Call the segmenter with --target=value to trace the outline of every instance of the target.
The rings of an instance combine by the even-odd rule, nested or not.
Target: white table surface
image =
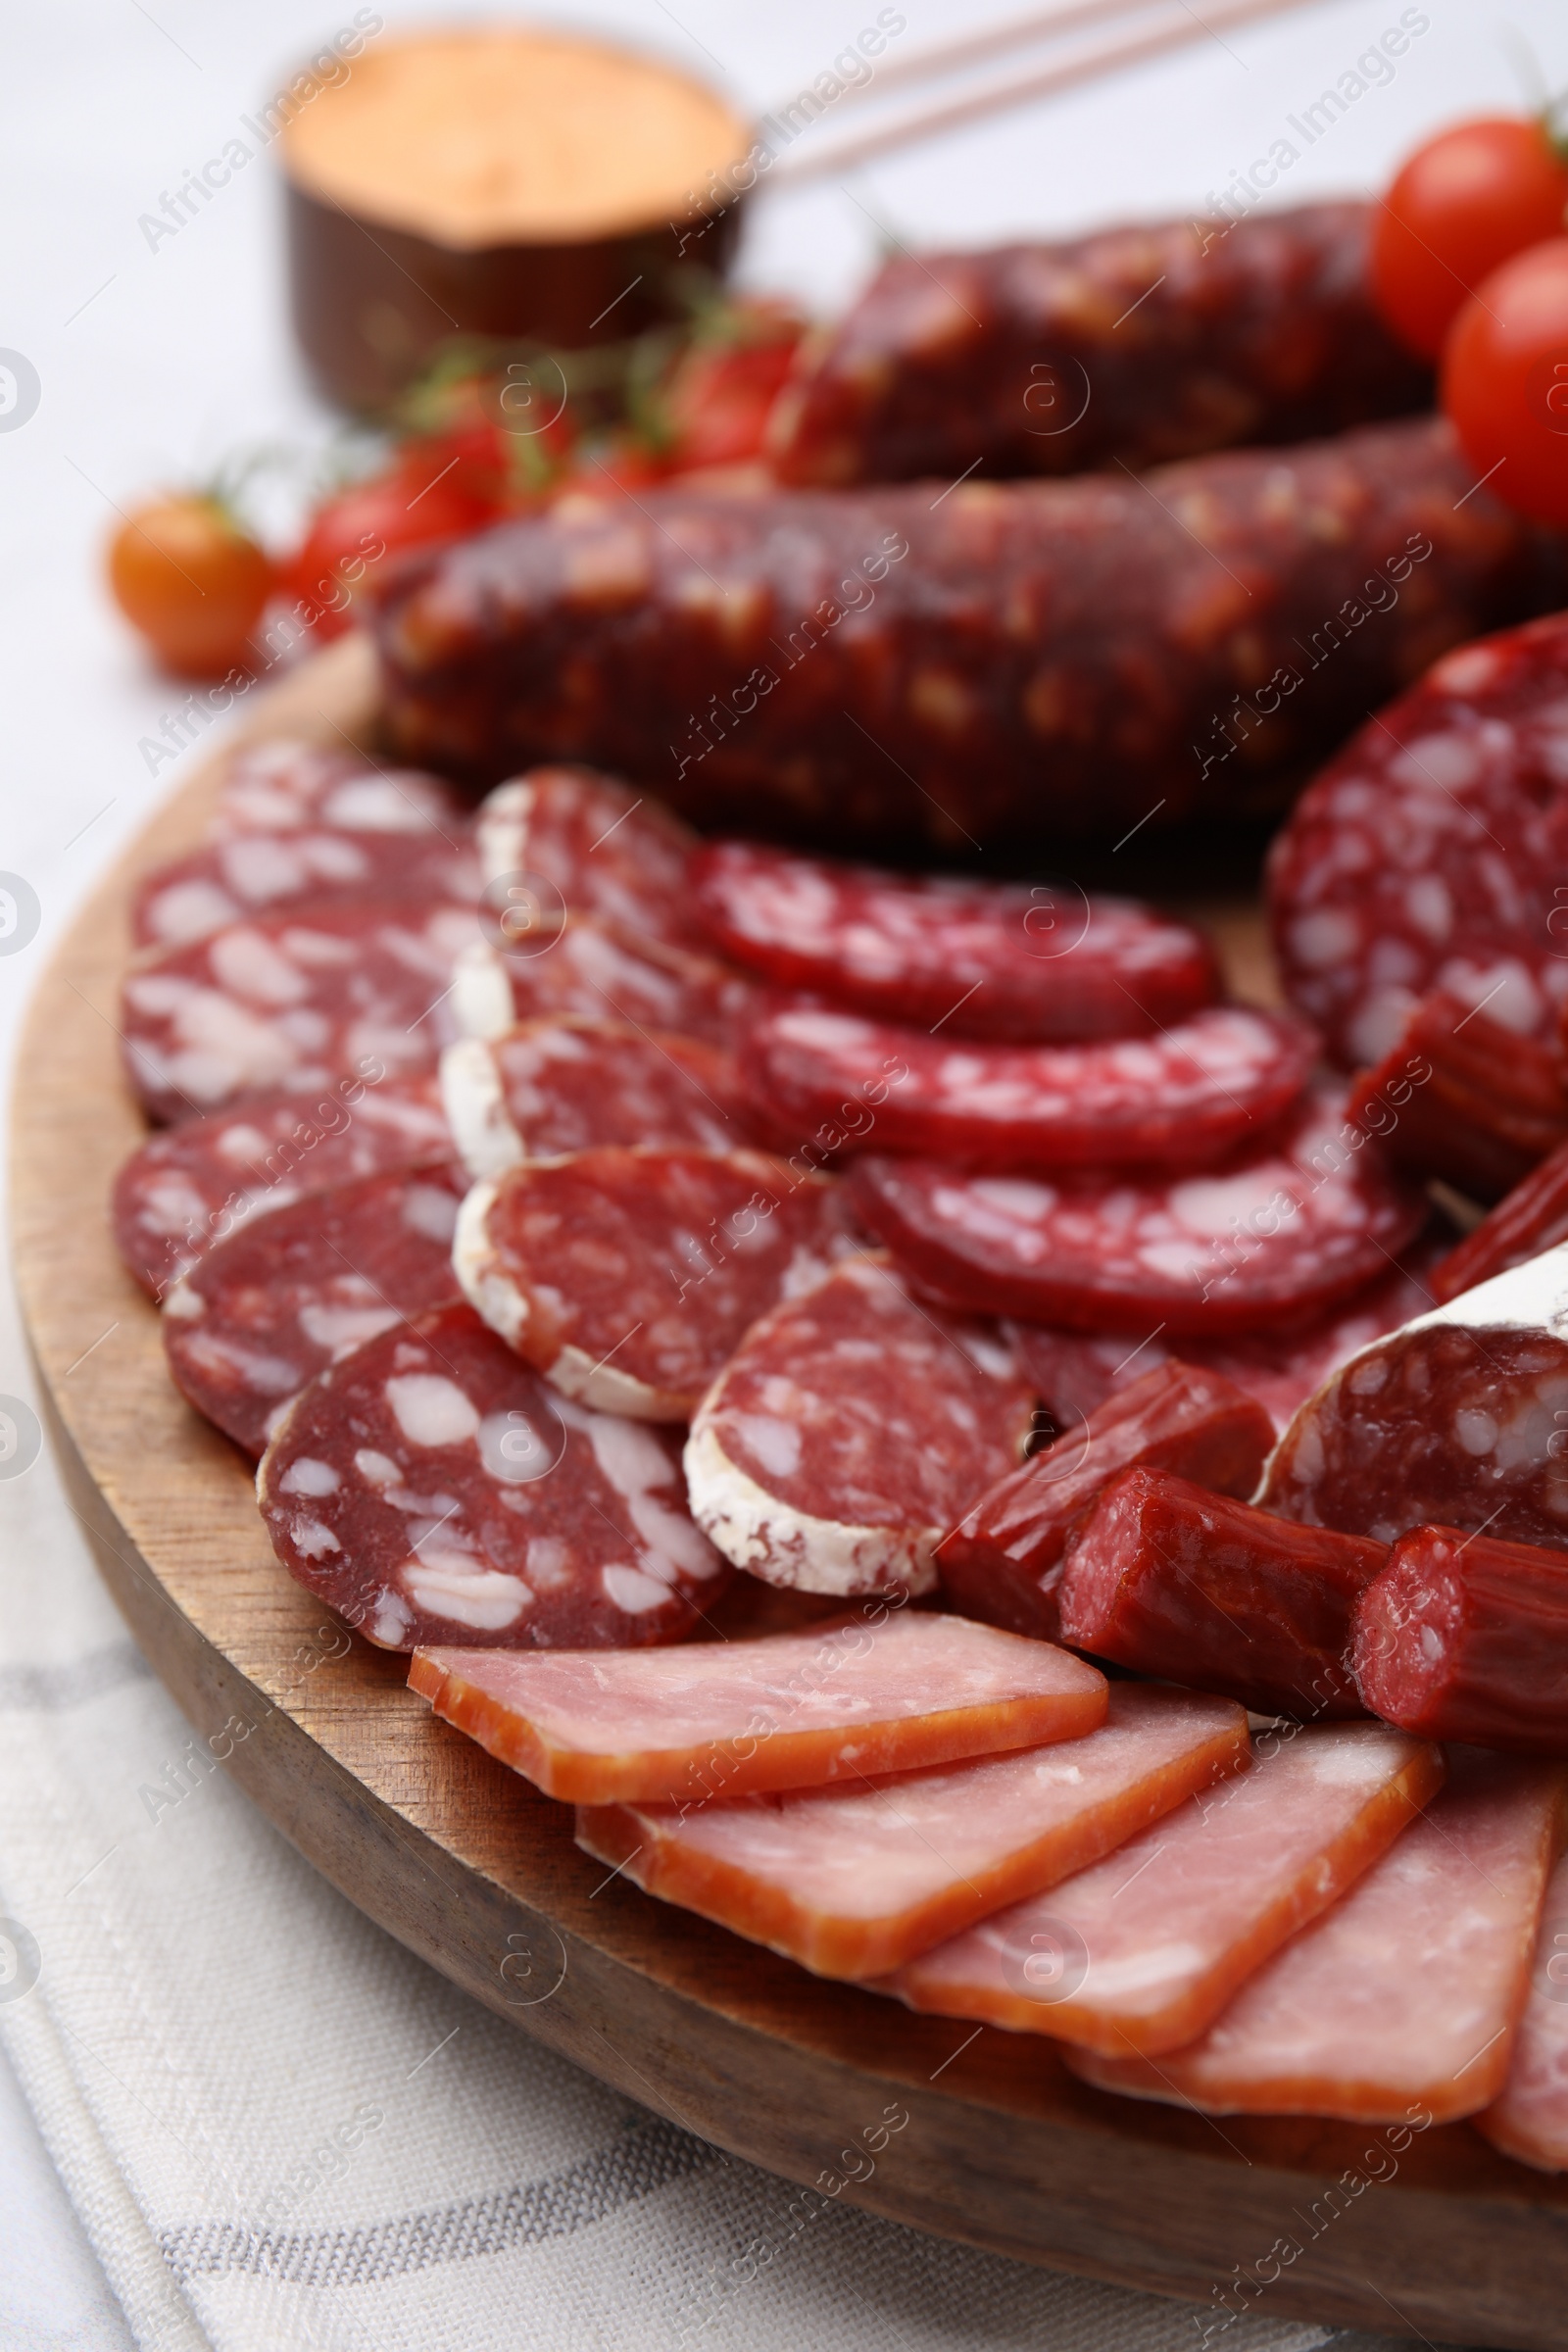
[[[193,756],[153,775],[139,745],[184,693],[151,671],[107,603],[99,574],[114,512],[156,485],[199,479],[238,446],[282,441],[318,448],[330,426],[298,368],[285,324],[278,190],[270,161],[259,158],[176,236],[150,248],[138,220],[222,142],[302,55],[352,14],[307,0],[6,0],[0,108],[0,216],[5,254],[0,345],[25,354],[42,384],[36,414],[0,437],[0,868],[29,882],[42,907],[36,939],[0,961],[0,1051],[9,1062],[20,1013],[56,932]],[[1103,220],[1200,211],[1400,14],[1402,0],[1332,0],[1261,26],[1202,38],[1178,56],[1091,90],[1023,110],[795,194],[771,193],[755,205],[741,273],[825,310],[845,299],[874,259],[880,224],[909,242],[977,242],[1009,233],[1064,231]],[[1281,181],[1279,200],[1376,188],[1414,138],[1460,114],[1519,107],[1532,48],[1549,83],[1568,83],[1568,20],[1558,0],[1511,0],[1507,21],[1470,0],[1422,0],[1429,23],[1387,84],[1370,89]],[[0,2347],[119,2352],[131,2340],[11,2077],[0,2070]],[[626,35],[726,82],[760,108],[808,82],[877,11],[868,1],[603,0],[591,9],[562,0],[556,18]],[[907,0],[893,53],[1009,11],[1005,0]],[[0,1392],[28,1396],[31,1374],[10,1294],[0,1300]],[[379,0],[388,24],[491,12]],[[0,1787],[0,1834],[27,1791]]]

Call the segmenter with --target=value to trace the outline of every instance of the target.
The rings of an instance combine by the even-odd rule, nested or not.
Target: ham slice
[[[1559,1860],[1548,1886],[1528,2000],[1513,2050],[1512,2062],[1500,2098],[1473,2121],[1476,2129],[1502,2152],[1544,2171],[1568,2170],[1568,1855]]]
[[[907,1966],[888,1986],[911,2007],[1052,2035],[1114,2057],[1175,2050],[1203,2031],[1255,1969],[1304,1924],[1324,1911],[1383,1854],[1443,1783],[1442,1751],[1380,1726],[1345,1725],[1262,1735],[1252,1768],[1160,1820],[1106,1858],[1051,1889],[988,1919]]]
[[[1070,2070],[1100,2087],[1210,2112],[1298,2113],[1368,2122],[1409,2121],[1414,2110],[1439,2123],[1473,2114],[1494,2100],[1506,2078],[1563,1808],[1564,1767],[1517,1762],[1463,1748],[1450,1751],[1448,1787],[1335,1909],[1302,1932],[1250,1980],[1203,2036],[1158,2060],[1069,2050]]]
[[[1247,1755],[1246,1716],[1231,1702],[1171,1690],[1124,1685],[1111,1690],[1103,1726],[1079,1740],[841,1788],[754,1796],[694,1810],[625,1805],[579,1809],[576,1841],[646,1889],[762,1942],[824,1977],[862,1979],[884,1975],[990,1912],[1084,1867],[1191,1794],[1243,1766]]]
[[[1107,1687],[1098,1671],[1062,1649],[959,1619],[874,1604],[852,1621],[745,1642],[689,1643],[664,1652],[500,1651],[428,1647],[416,1652],[409,1681],[444,1717],[553,1797],[589,1804],[680,1799],[681,1808],[762,1789],[808,1787],[1064,1740],[1079,1740],[1103,1720]]]

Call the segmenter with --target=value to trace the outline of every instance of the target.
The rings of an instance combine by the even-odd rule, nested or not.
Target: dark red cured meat
[[[1446,1302],[1468,1290],[1568,1240],[1568,1144],[1566,1140],[1528,1175],[1436,1266],[1432,1283],[1435,1301]]]
[[[764,1582],[821,1592],[930,1592],[937,1582],[934,1546],[971,1496],[1017,1464],[1032,1422],[1032,1397],[993,1330],[921,1308],[887,1265],[867,1256],[849,1259],[810,1292],[777,1306],[754,1324],[697,1410],[685,1458],[693,1513],[722,1551]]]
[[[1297,1415],[1271,1460],[1258,1500],[1269,1510],[1303,1523],[1365,1533],[1389,1544],[1412,1527],[1430,1523],[1487,1532],[1497,1539],[1555,1547],[1568,1530],[1568,1483],[1563,1468],[1568,1408],[1568,1251],[1560,1249],[1504,1273],[1365,1349],[1344,1366]]]
[[[1338,1719],[1365,1712],[1345,1660],[1354,1604],[1386,1562],[1386,1544],[1360,1537],[1297,1526],[1159,1469],[1131,1468],[1105,1488],[1069,1547],[1057,1592],[1065,1642],[1143,1673],[1238,1698],[1253,1709],[1311,1719]]]
[[[208,830],[215,842],[239,834],[336,831],[429,837],[457,850],[471,825],[471,811],[447,781],[423,771],[371,765],[361,754],[296,739],[280,738],[238,748],[227,761]]]
[[[482,805],[478,820],[479,849],[493,905],[503,906],[508,878],[521,885],[521,899],[533,896],[558,907],[594,915],[631,938],[658,938],[681,947],[691,941],[693,925],[687,867],[696,837],[657,801],[594,770],[543,766],[497,788]]]
[[[205,937],[254,912],[324,900],[411,897],[430,902],[478,903],[479,869],[469,820],[448,826],[451,837],[433,832],[307,831],[236,833],[153,870],[138,887],[131,907],[132,938],[137,948],[172,946]]]
[[[1072,241],[891,257],[838,325],[805,346],[776,412],[769,444],[782,481],[830,485],[957,474],[980,462],[988,474],[1062,474],[1120,462],[1134,467],[1227,446],[1294,441],[1429,406],[1431,377],[1390,335],[1372,302],[1366,277],[1367,206],[1332,201],[1231,220],[1158,222],[1104,229]]]
[[[1350,1662],[1365,1705],[1388,1721],[1430,1738],[1542,1756],[1568,1757],[1568,1553],[1427,1524],[1397,1539],[1383,1570],[1361,1597],[1354,1621]]]
[[[197,1262],[208,1249],[255,1218],[313,1193],[394,1168],[433,1165],[453,1158],[454,1143],[432,1075],[398,1080],[342,1079],[318,1096],[288,1090],[248,1098],[242,1106],[197,1118],[150,1136],[122,1165],[116,1177],[110,1209],[116,1243],[126,1270],[156,1298]]]
[[[753,980],[709,956],[692,954],[649,937],[633,940],[589,917],[572,916],[531,952],[500,945],[489,936],[465,955],[457,991],[458,1019],[466,1035],[498,1036],[519,1022],[546,1015],[566,1014],[618,1021],[642,1029],[669,1031],[729,1048],[758,1006],[759,993]]]
[[[1240,1497],[1250,1497],[1274,1439],[1273,1423],[1260,1403],[1213,1373],[1172,1359],[1148,1372],[986,1492],[946,1536],[936,1551],[942,1590],[951,1606],[967,1617],[1053,1642],[1062,1638],[1057,1593],[1065,1549],[1073,1530],[1110,1479],[1133,1465],[1176,1471],[1205,1489]]]
[[[1556,1054],[1441,991],[1422,1000],[1385,1059],[1357,1077],[1351,1092],[1348,1117],[1380,1139],[1388,1155],[1417,1178],[1437,1177],[1483,1202],[1496,1200],[1568,1136],[1568,1099]]]
[[[278,1557],[294,1576],[371,1641],[399,1651],[426,1643],[496,1648],[635,1646],[682,1639],[720,1593],[729,1572],[688,1516],[675,1444],[659,1431],[592,1411],[550,1389],[463,1304],[435,1308],[369,1342],[318,1377],[295,1401],[264,1458],[257,1482],[262,1513]]]
[[[1436,1265],[1451,1241],[1453,1229],[1443,1220],[1434,1236],[1422,1238],[1401,1254],[1400,1263],[1342,1303],[1270,1321],[1265,1329],[1206,1340],[1197,1335],[1148,1338],[1135,1349],[1124,1333],[1085,1334],[1039,1324],[1008,1322],[1007,1336],[1052,1418],[1061,1430],[1070,1432],[1108,1398],[1171,1356],[1216,1373],[1263,1404],[1279,1432],[1337,1367],[1361,1348],[1429,1309],[1436,1300]]]
[[[262,914],[185,946],[152,953],[131,966],[121,986],[121,1024],[127,1076],[149,1116],[171,1123],[280,1086],[316,1090],[346,1074],[404,1077],[434,1068],[441,1048],[458,1033],[451,996],[458,956],[478,933],[474,908],[358,899]]]
[[[775,1304],[813,1287],[856,1244],[835,1181],[797,1172],[763,1152],[606,1148],[516,1167],[473,1191],[465,1206],[454,1261],[464,1292],[486,1322],[561,1390],[606,1410],[656,1421],[687,1421],[752,1324]]]
[[[1438,989],[1477,1005],[1521,1036],[1549,1040],[1568,992],[1565,924],[1558,878],[1568,871],[1568,614],[1559,613],[1449,653],[1416,685],[1361,728],[1305,793],[1269,853],[1268,899],[1277,953],[1287,992],[1348,1065],[1376,1063],[1390,1051],[1420,999]]]
[[[1311,1033],[1292,1018],[1241,1005],[1208,1007],[1156,1037],[1125,1038],[1076,1046],[1014,1046],[962,1041],[827,1008],[788,1004],[764,1010],[750,1026],[740,1048],[742,1073],[756,1102],[804,1134],[856,1108],[869,1114],[852,1140],[856,1147],[929,1156],[949,1166],[996,1173],[1127,1164],[1180,1166],[1211,1164],[1246,1139],[1265,1132],[1300,1098],[1317,1052]]]
[[[459,1296],[451,1259],[453,1234],[466,1180],[451,1165],[383,1173],[317,1193],[259,1218],[209,1250],[199,1265],[166,1295],[162,1330],[171,1373],[187,1401],[254,1457],[259,1457],[288,1399],[327,1365],[407,1317]]]
[[[581,499],[412,561],[381,592],[376,619],[389,728],[405,755],[487,784],[543,760],[583,759],[643,783],[707,827],[909,854],[921,842],[947,855],[1006,840],[1059,848],[1062,838],[1278,806],[1287,782],[1446,648],[1559,597],[1559,551],[1493,498],[1441,424],[1423,419],[1294,448],[1209,456],[1138,479],[1119,471],[1053,483],[900,488],[736,497],[679,484],[625,498]]]
[[[1221,992],[1215,953],[1200,931],[1132,901],[1087,896],[1074,885],[1002,884],[953,876],[918,877],[796,856],[746,841],[711,843],[692,861],[691,886],[698,909],[720,952],[781,986],[816,992],[848,1009],[942,1031],[944,1037],[1021,1042],[1067,1042],[1144,1035],[1214,1003]]]
[[[847,1183],[856,1211],[928,1295],[968,1308],[1019,1316],[1093,1333],[1137,1332],[1140,1340],[1274,1331],[1283,1317],[1322,1311],[1367,1285],[1418,1232],[1428,1213],[1424,1197],[1379,1162],[1375,1147],[1343,1124],[1341,1098],[1323,1089],[1311,1095],[1275,1142],[1205,1172],[1186,1175],[1077,1173],[1053,1180],[966,1175],[932,1161],[868,1156],[852,1163]]]
[[[725,1151],[754,1141],[756,1128],[731,1054],[688,1037],[575,1016],[558,1016],[525,1022],[493,1039],[465,1039],[445,1049],[441,1068],[443,1101],[460,1152],[474,1178],[493,1177],[525,1158],[540,1159],[611,1144]]]

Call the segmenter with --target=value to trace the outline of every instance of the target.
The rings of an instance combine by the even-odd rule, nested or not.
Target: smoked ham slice
[[[690,1643],[666,1651],[515,1652],[434,1648],[416,1652],[409,1681],[444,1717],[552,1796],[586,1804],[680,1799],[680,1809],[763,1789],[804,1788],[1065,1740],[1079,1740],[1104,1718],[1107,1686],[1095,1668],[1056,1647],[935,1613],[892,1612],[877,1603],[850,1622],[744,1642]]]
[[[1543,2170],[1568,2170],[1568,1855],[1559,1860],[1548,1886],[1528,2000],[1514,2046],[1511,2066],[1501,2094],[1494,2104],[1473,2119],[1476,2130],[1506,2154]]]
[[[838,1788],[754,1796],[693,1810],[626,1805],[579,1809],[577,1842],[651,1893],[692,1909],[828,1977],[861,1979],[884,1975],[1000,1907],[1088,1865],[1200,1788],[1242,1767],[1247,1757],[1246,1718],[1234,1704],[1194,1694],[1129,1686],[1111,1690],[1104,1723],[1082,1740]]]
[[[1303,1931],[1249,1982],[1204,2036],[1160,2058],[1107,2058],[1084,2049],[1068,2052],[1070,2070],[1100,2087],[1205,2111],[1322,2115],[1355,2121],[1451,2121],[1487,2107],[1505,2082],[1562,1814],[1565,1770],[1457,1749],[1450,1754],[1448,1787],[1335,1909]]]
[[[1114,2057],[1176,2050],[1205,2029],[1253,1971],[1306,1922],[1318,1916],[1380,1857],[1443,1783],[1442,1751],[1378,1726],[1346,1725],[1262,1735],[1250,1769],[1155,1823],[1105,1859],[1043,1893],[991,1917],[907,1966],[887,1987],[915,2008],[1054,2036]]]

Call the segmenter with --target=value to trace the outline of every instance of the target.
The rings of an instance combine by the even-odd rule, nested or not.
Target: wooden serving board
[[[1096,2093],[1066,2076],[1049,2041],[908,2013],[891,2001],[831,1984],[612,1879],[572,1845],[570,1816],[442,1723],[406,1690],[402,1659],[342,1639],[271,1556],[242,1458],[184,1406],[166,1376],[155,1310],[118,1265],[104,1212],[112,1174],[142,1129],[120,1075],[115,1011],[133,874],[197,840],[216,785],[211,766],[177,796],[76,922],[38,990],[21,1052],[14,1118],[14,1244],[22,1295],[63,1459],[97,1538],[104,1573],[138,1642],[200,1736],[237,1735],[228,1769],[283,1833],[353,1902],[458,1985],[632,2097],[769,2171],[928,2230],[1036,2262],[1193,2299],[1212,2309],[1207,2340],[1228,2312],[1317,2320],[1482,2345],[1568,2347],[1568,2182],[1508,2163],[1463,2127],[1432,2130],[1393,2148],[1388,2132],[1303,2120],[1206,2118]],[[376,691],[368,648],[351,637],[256,701],[244,733],[373,741]],[[1255,921],[1224,924],[1240,980],[1263,981]]]

